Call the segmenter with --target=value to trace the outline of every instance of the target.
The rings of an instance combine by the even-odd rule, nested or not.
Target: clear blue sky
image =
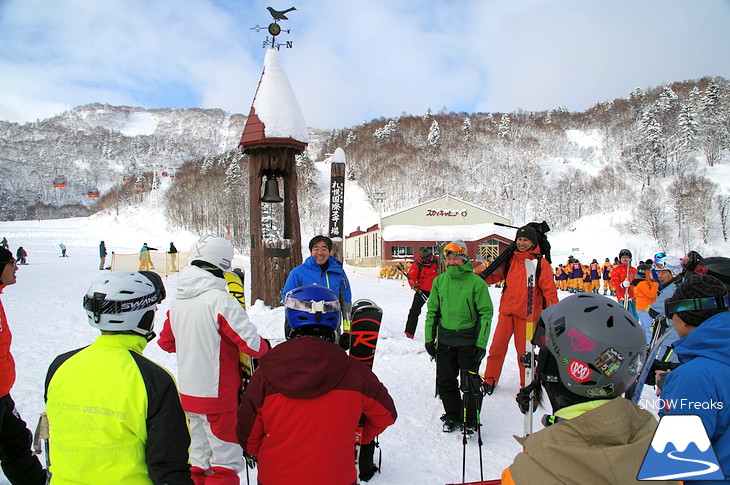
[[[730,78],[730,0],[475,0],[469,1],[449,0],[303,0],[278,4],[259,0],[0,0],[0,119],[19,122],[42,119],[82,104],[96,102],[152,108],[218,108],[247,115],[263,67],[265,30],[257,33],[249,28],[268,25],[272,19],[265,7],[281,10],[297,6],[280,25],[292,33],[279,35],[280,41],[292,40],[294,48],[280,50],[280,58],[310,128],[342,128],[375,118],[442,110],[484,112],[540,111],[561,106],[580,112],[601,101],[625,96],[636,87],[646,88],[707,75]]]

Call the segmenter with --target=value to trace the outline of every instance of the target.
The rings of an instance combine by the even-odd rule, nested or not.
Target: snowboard
[[[240,268],[236,268],[232,271],[225,271],[224,275],[229,293],[237,300],[245,311],[246,305],[244,291],[244,279],[245,275]],[[242,379],[242,383],[241,394],[245,390],[250,380],[257,363],[252,357],[239,350],[239,357],[240,371]]]
[[[372,368],[378,340],[383,311],[373,301],[365,299],[361,299],[354,302],[351,310],[350,351],[350,356],[359,361]]]
[[[365,299],[354,301],[351,312],[350,345],[349,356],[361,362],[372,369],[375,355],[383,312],[373,301]],[[381,455],[379,455],[378,466],[374,466],[374,449],[380,446],[377,437],[370,443],[362,445],[362,428],[364,421],[364,415],[360,420],[356,434],[355,460],[359,471],[359,478],[367,482],[377,470],[381,470]]]

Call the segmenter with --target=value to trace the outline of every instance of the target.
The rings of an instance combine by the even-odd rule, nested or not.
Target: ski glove
[[[628,281],[624,280],[621,284],[621,287],[626,288],[627,288],[632,284]]]
[[[486,355],[486,349],[475,346],[475,360],[477,365],[479,365],[482,361]]]
[[[350,340],[351,334],[348,332],[344,332],[340,335],[338,343],[340,347],[346,351],[350,349]]]
[[[243,454],[247,466],[252,469],[257,467],[257,459],[254,455],[247,453],[244,449]]]
[[[426,342],[425,344],[425,348],[428,354],[432,357],[436,357],[436,346],[434,342]]]

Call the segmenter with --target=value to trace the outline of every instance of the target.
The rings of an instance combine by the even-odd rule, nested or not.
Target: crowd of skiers
[[[161,277],[152,271],[116,272],[95,278],[82,301],[89,325],[101,332],[92,345],[57,356],[47,371],[45,394],[50,443],[49,457],[53,483],[103,483],[113,476],[119,483],[236,484],[246,465],[258,465],[258,482],[265,485],[294,483],[351,484],[373,477],[372,445],[376,436],[396,421],[396,407],[386,388],[369,368],[347,356],[351,289],[341,263],[331,256],[332,240],[318,235],[309,242],[310,256],[290,273],[282,297],[286,320],[286,341],[272,348],[248,318],[243,300],[226,283],[232,270],[233,246],[224,237],[201,236],[190,249],[190,265],[184,267],[157,345],[178,357],[178,386],[166,370],[142,356],[143,348],[154,339],[153,322],[157,306],[167,295]],[[528,415],[545,395],[553,411],[542,419],[546,427],[520,440],[524,449],[502,475],[502,483],[634,483],[657,424],[653,415],[623,396],[642,391],[634,387],[649,347],[663,333],[675,343],[650,363],[664,403],[694,402],[697,406],[668,405],[659,415],[699,414],[721,467],[730,470],[730,408],[701,405],[730,397],[730,300],[730,258],[703,258],[693,252],[682,260],[658,252],[650,265],[634,267],[630,251],[622,250],[611,273],[616,298],[582,291],[559,300],[542,233],[531,224],[518,229],[509,257],[494,262],[488,274],[475,274],[465,242],[456,239],[442,249],[446,272],[433,271],[437,258],[429,249],[421,251],[408,276],[415,293],[405,333],[412,339],[421,308],[426,305],[424,337],[426,352],[436,360],[438,392],[443,404],[442,428],[445,433],[460,429],[466,437],[481,433],[480,413],[485,395],[495,393],[510,337],[520,358],[536,346],[535,366],[521,372],[518,405]],[[0,307],[0,462],[10,483],[45,484],[46,472],[30,449],[30,435],[9,394],[15,376],[7,318]],[[17,261],[6,248],[0,248],[0,289],[16,282]],[[487,353],[493,310],[487,283],[503,281],[497,326]],[[241,365],[245,357],[259,360],[243,393]],[[642,326],[631,312],[650,317],[650,327]],[[642,285],[650,281],[648,292],[657,295],[644,299]],[[359,476],[354,459],[356,446],[360,446]]]
[[[544,429],[531,435],[526,423],[526,439],[519,439],[525,449],[503,473],[502,484],[557,483],[634,483],[657,426],[655,416],[626,398],[641,394],[644,382],[637,382],[649,349],[658,348],[646,365],[651,371],[646,383],[664,385],[660,397],[664,403],[691,403],[695,406],[667,405],[659,415],[699,414],[722,469],[730,471],[730,408],[723,404],[730,399],[730,300],[730,258],[702,258],[693,251],[681,260],[663,253],[634,267],[631,251],[623,248],[613,262],[583,264],[571,257],[553,270],[549,263],[549,245],[535,224],[519,227],[508,257],[482,273],[485,281],[475,275],[465,244],[457,239],[444,247],[446,272],[439,275],[429,250],[422,249],[409,270],[409,282],[415,293],[406,324],[405,336],[412,339],[421,306],[426,302],[425,349],[436,362],[438,393],[443,403],[442,430],[448,433],[460,428],[465,439],[480,431],[479,416],[483,398],[496,390],[510,337],[519,360],[521,389],[516,398],[522,413],[531,413],[546,394],[553,412],[543,418]],[[485,282],[503,286],[497,327],[487,354],[493,308]],[[678,483],[670,480],[693,475],[656,473],[657,483]],[[559,302],[556,288],[573,294]],[[538,348],[537,357],[528,358],[528,345]],[[488,355],[482,378],[479,373],[483,358]],[[525,369],[532,371],[532,379],[526,380]]]

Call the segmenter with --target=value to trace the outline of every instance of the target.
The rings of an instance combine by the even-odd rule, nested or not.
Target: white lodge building
[[[358,229],[345,237],[345,262],[355,266],[377,266],[390,260],[412,260],[422,247],[430,247],[435,254],[437,243],[448,242],[455,239],[461,239],[466,243],[470,257],[474,260],[478,253],[484,258],[494,259],[512,240],[516,230],[495,225],[494,222],[510,224],[508,219],[485,209],[450,196],[446,195],[404,210],[381,217],[380,225],[376,224],[364,230]]]

